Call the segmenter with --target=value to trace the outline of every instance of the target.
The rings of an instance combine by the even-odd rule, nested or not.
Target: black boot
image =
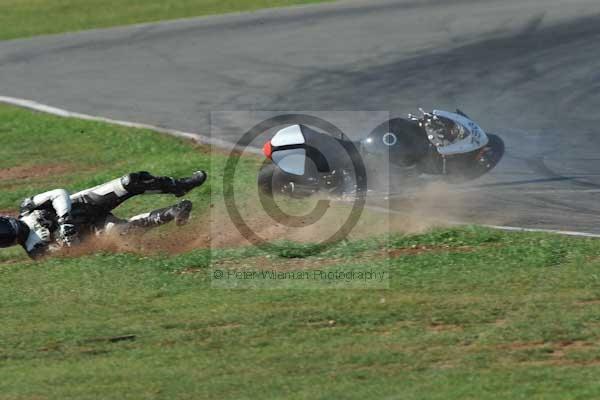
[[[191,177],[188,177],[175,180],[175,188],[174,193],[176,197],[180,197],[184,195],[193,189],[200,186],[206,181],[207,175],[204,171],[200,170],[193,173]]]
[[[191,201],[188,200],[184,200],[179,203],[171,207],[168,212],[172,215],[175,221],[176,225],[180,226],[184,225],[188,222],[193,205]]]
[[[147,214],[143,214],[132,218],[128,221],[129,227],[140,228],[150,228],[159,226],[170,222],[174,220],[178,226],[185,225],[189,219],[192,208],[192,202],[188,200],[184,200],[174,205],[153,211]]]
[[[151,192],[158,193],[171,193],[178,197],[181,197],[194,188],[202,185],[205,181],[207,176],[205,172],[200,170],[193,173],[191,177],[177,179],[166,176],[155,176],[145,171],[136,172],[126,175],[120,179],[124,189],[128,192],[128,196]]]

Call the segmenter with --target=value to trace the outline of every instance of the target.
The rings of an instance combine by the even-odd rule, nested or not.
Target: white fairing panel
[[[450,155],[466,153],[477,150],[487,145],[489,139],[481,127],[473,121],[461,115],[441,110],[433,110],[433,114],[442,117],[447,118],[461,125],[469,134],[463,139],[442,147],[436,148],[441,155]]]
[[[271,140],[271,145],[276,147],[294,145],[300,145],[305,143],[305,139],[302,133],[300,125],[293,125],[279,130]]]
[[[302,148],[295,148],[297,149],[284,150],[276,151],[272,153],[272,161],[283,171],[290,174],[297,175],[304,175],[305,170],[306,158],[306,150]]]

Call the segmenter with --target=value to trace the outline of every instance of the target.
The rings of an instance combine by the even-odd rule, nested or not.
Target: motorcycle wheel
[[[273,183],[275,174],[277,169],[274,164],[264,164],[259,171],[257,179],[258,188],[261,193],[273,197],[274,187]]]
[[[447,163],[447,173],[446,177],[449,183],[460,183],[478,178],[492,170],[500,161],[504,154],[504,143],[500,137],[492,134],[488,134],[489,138],[488,144],[482,149],[453,159],[449,159]]]

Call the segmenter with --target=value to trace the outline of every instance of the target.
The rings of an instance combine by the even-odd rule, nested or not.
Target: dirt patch
[[[384,249],[373,251],[368,251],[345,258],[328,258],[320,257],[298,258],[283,258],[271,256],[260,256],[247,258],[240,262],[238,259],[232,260],[222,260],[216,261],[213,265],[218,267],[227,268],[267,269],[285,272],[290,271],[320,269],[336,266],[345,263],[357,264],[364,263],[371,263],[375,262],[403,256],[417,255],[429,252],[449,251],[456,252],[465,252],[474,251],[474,249],[468,246],[452,247],[447,245],[439,246],[422,246],[414,245],[408,248],[390,249]],[[189,273],[198,272],[198,269],[192,269],[183,270],[184,274]]]
[[[449,361],[441,361],[443,362],[438,362],[433,364],[432,367],[434,369],[443,370],[456,368],[457,366],[457,364],[453,362]]]
[[[573,341],[563,341],[552,344],[554,348],[563,349],[567,349],[571,350],[582,349],[588,348],[594,346],[594,343],[588,342],[586,341],[577,340]]]
[[[527,360],[521,362],[521,364],[542,366],[552,365],[575,366],[600,365],[600,360],[576,360],[567,357],[572,353],[582,353],[595,346],[595,344],[590,342],[575,340],[573,341],[547,342],[540,341],[528,342],[518,342],[496,346],[497,349],[501,349],[515,351],[523,351],[543,349],[548,352],[548,358],[543,360],[535,360],[531,361]]]
[[[312,328],[331,328],[336,326],[337,322],[338,321],[332,320],[323,320],[321,321],[311,321],[307,323],[307,327],[308,326]]]
[[[231,323],[231,324],[208,326],[206,329],[210,331],[222,331],[226,330],[237,329],[242,327],[242,325],[240,324]]]
[[[461,246],[439,245],[412,245],[412,246],[405,248],[392,249],[388,251],[388,255],[393,258],[405,256],[410,255],[417,255],[430,252],[445,252],[462,253],[466,253],[475,251],[475,248],[471,246]]]
[[[505,319],[497,319],[497,320],[493,322],[493,325],[500,328],[508,325],[508,321]]]
[[[551,348],[555,352],[569,350],[573,350],[582,349],[594,346],[594,344],[590,342],[577,340],[572,341],[566,340],[567,341],[551,342],[538,341],[528,342],[518,342],[507,344],[503,344],[498,346],[498,348],[502,349],[521,350],[525,350],[541,348]]]
[[[6,216],[15,217],[15,219],[18,215],[19,214],[17,210],[11,209],[0,209],[0,216]]]
[[[311,258],[282,258],[270,256],[259,256],[246,258],[241,261],[238,259],[228,259],[215,261],[212,266],[227,269],[229,268],[239,270],[243,269],[254,270],[270,270],[281,272],[305,270],[324,269],[346,263],[358,264],[362,262],[372,262],[376,259],[384,259],[384,251],[360,255],[350,258],[329,258],[327,259],[319,257]],[[179,272],[181,274],[193,274],[206,270],[203,268],[187,268]]]
[[[460,325],[452,324],[433,324],[426,328],[430,331],[438,333],[439,332],[461,332],[465,329]]]
[[[587,351],[595,344],[585,341],[564,341],[551,344],[550,357],[544,360],[526,361],[522,363],[535,366],[596,366],[600,365],[600,360],[596,359],[584,360],[576,360],[571,358],[567,358],[570,353],[582,353]]]
[[[558,359],[551,359],[547,360],[531,361],[527,361],[520,363],[529,366],[554,366],[577,367],[585,367],[600,366],[600,360],[580,360]]]
[[[144,252],[140,247],[135,245],[133,238],[122,238],[117,236],[113,236],[105,235],[107,236],[89,237],[82,242],[73,247],[67,248],[62,248],[48,256],[54,257],[73,258],[91,254],[98,252],[121,253],[132,253],[143,254]]]
[[[8,180],[32,178],[59,175],[73,169],[73,166],[66,164],[44,164],[42,165],[16,166],[14,167],[0,169],[0,180]]]
[[[18,264],[30,263],[32,262],[30,259],[26,258],[18,258],[14,259],[0,260],[0,267],[13,265]]]
[[[496,347],[499,349],[512,350],[529,350],[549,347],[550,343],[545,342],[541,341],[536,341],[532,342],[518,342],[507,344],[502,344]]]
[[[596,305],[600,305],[600,299],[595,299],[597,300],[591,300],[581,301],[575,302],[576,305],[581,306]]]

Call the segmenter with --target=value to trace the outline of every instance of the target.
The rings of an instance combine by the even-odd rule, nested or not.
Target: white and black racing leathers
[[[72,194],[63,189],[57,189],[36,195],[23,201],[18,219],[7,217],[0,217],[0,248],[20,243],[31,257],[37,257],[52,248],[50,244],[56,244],[60,247],[71,246],[79,241],[82,236],[89,234],[101,234],[111,232],[123,234],[135,229],[156,227],[174,220],[179,224],[186,223],[193,204],[188,200],[184,200],[172,206],[155,210],[126,219],[116,217],[112,211],[126,200],[136,195],[153,193],[172,194],[178,197],[182,196],[192,189],[203,184],[206,179],[206,172],[197,170],[191,177],[179,179],[163,176],[154,176],[148,172],[142,171],[128,174],[103,184]]]

